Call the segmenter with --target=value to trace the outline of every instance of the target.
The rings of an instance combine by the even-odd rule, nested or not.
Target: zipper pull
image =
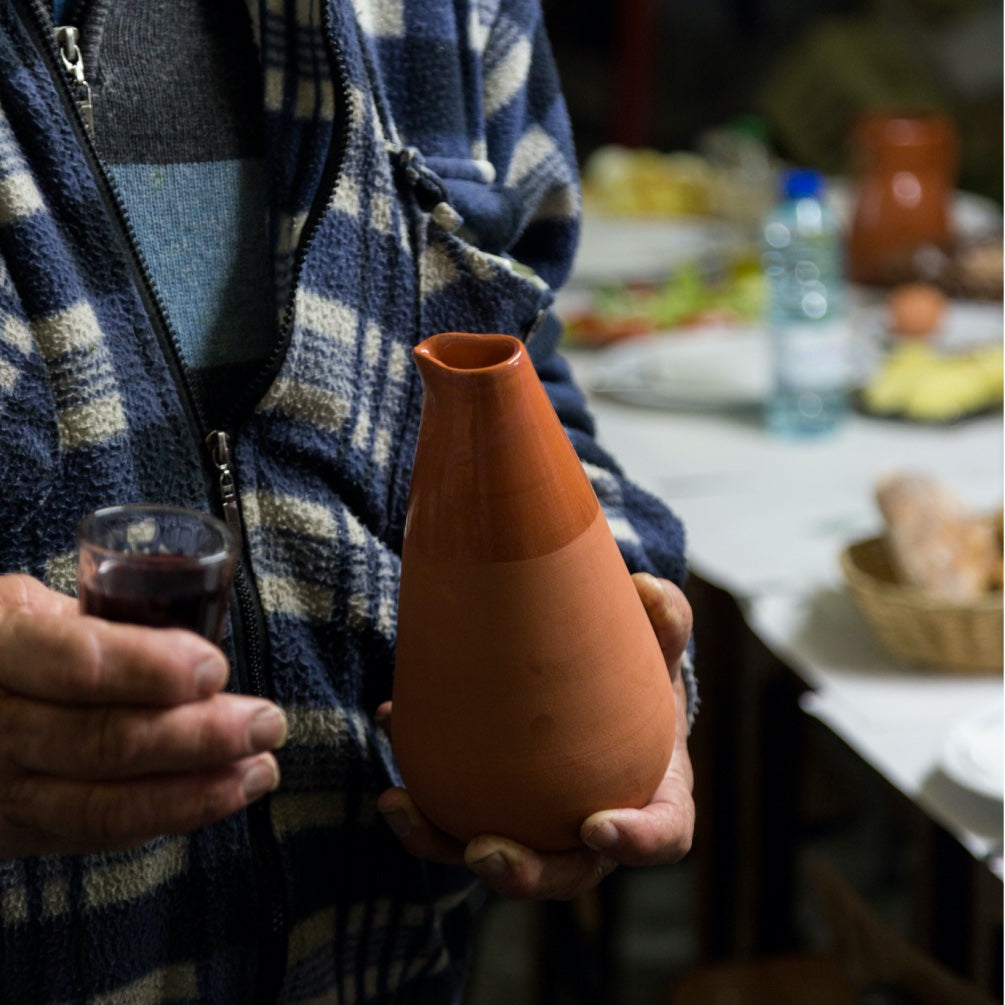
[[[225,520],[240,540],[242,534],[241,521],[238,508],[236,485],[231,459],[230,438],[226,432],[217,430],[210,433],[205,441],[210,453],[211,459],[218,472],[218,482]]]
[[[71,26],[58,26],[56,30],[56,38],[60,54],[64,67],[76,83],[78,93],[77,104],[88,129],[93,135],[94,129],[91,89],[85,77],[83,59],[78,43],[79,35],[78,28]]]

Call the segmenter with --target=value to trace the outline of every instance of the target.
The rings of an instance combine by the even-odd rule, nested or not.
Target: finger
[[[0,689],[56,702],[170,704],[193,700],[218,691],[226,682],[230,670],[222,651],[194,633],[179,629],[158,629],[108,622],[94,617],[68,616],[27,609],[0,609]]]
[[[0,784],[0,854],[76,853],[130,847],[161,834],[190,832],[238,811],[279,785],[278,767],[272,754],[264,754],[205,772],[151,777],[123,782],[89,784],[41,775],[26,775]]]
[[[683,651],[692,633],[693,619],[691,607],[682,591],[668,580],[657,578],[647,573],[634,573],[632,578],[644,606],[655,631],[664,655],[669,663],[675,662]]]
[[[237,695],[218,694],[204,700],[170,707],[57,705],[8,695],[0,704],[0,759],[27,771],[80,780],[109,780],[205,768],[276,748],[286,740],[287,722],[280,709],[266,700]]]
[[[596,885],[616,868],[617,863],[614,859],[586,848],[577,848],[567,852],[537,853],[505,838],[485,835],[477,837],[468,844],[465,853],[466,864],[496,892],[509,899],[524,900],[570,900]]]
[[[7,607],[16,608],[37,613],[45,613],[61,615],[73,615],[77,610],[77,601],[73,598],[50,589],[38,580],[25,574],[16,573],[0,576],[0,608]]]
[[[404,788],[392,788],[382,793],[377,799],[377,808],[404,848],[413,855],[424,860],[443,864],[460,865],[464,863],[464,849],[462,844],[438,829],[427,820]]]
[[[385,701],[378,706],[375,712],[375,719],[377,726],[381,729],[390,737],[391,733],[392,705],[392,701]]]
[[[683,680],[679,677],[673,682],[677,700],[677,725],[671,759],[664,776],[648,805],[640,809],[611,809],[593,814],[583,823],[580,833],[584,844],[627,865],[649,865],[674,863],[684,857],[692,846],[695,822],[695,806],[693,798],[694,772],[687,745],[686,702]]]
[[[670,770],[650,803],[641,809],[623,809],[597,812],[586,819],[581,829],[582,839],[587,846],[625,865],[637,866],[678,863],[689,851],[693,841],[695,821],[695,808],[690,785],[690,769],[686,771]]]

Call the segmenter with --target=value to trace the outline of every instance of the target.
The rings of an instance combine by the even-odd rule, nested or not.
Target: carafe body
[[[483,832],[504,835],[543,852],[574,847],[582,821],[597,809],[645,805],[669,764],[674,738],[674,695],[660,647],[591,485],[521,342],[511,336],[446,333],[429,338],[413,350],[425,391],[403,546],[391,739],[403,781],[418,806],[433,823],[464,842]]]

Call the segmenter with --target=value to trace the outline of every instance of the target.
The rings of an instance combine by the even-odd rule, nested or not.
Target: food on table
[[[654,325],[645,313],[619,315],[615,312],[608,316],[601,312],[585,311],[571,316],[566,325],[565,331],[570,340],[585,347],[599,347],[623,339],[652,332]]]
[[[976,413],[1001,403],[1003,395],[1003,357],[1001,345],[990,345],[962,353],[945,352],[919,341],[905,342],[896,345],[880,366],[876,374],[862,389],[861,402],[866,411],[880,416],[895,416],[918,421],[950,421]]]
[[[1002,545],[1000,512],[993,519],[974,512],[937,478],[926,474],[898,473],[884,478],[876,486],[876,500],[886,524],[885,536],[889,558],[901,581],[945,598],[962,601],[972,600],[991,590],[1001,588],[1001,565]]]
[[[734,223],[744,230],[757,225],[774,197],[775,167],[763,142],[747,126],[709,130],[699,141],[699,152],[688,150],[661,151],[649,148],[630,148],[615,144],[598,147],[584,162],[582,174],[584,204],[589,210],[604,214],[640,217],[712,217]]]
[[[947,271],[946,284],[954,296],[994,300],[1001,299],[1003,294],[1003,243],[1001,235],[997,235],[961,242],[954,253]]]
[[[717,180],[703,157],[687,151],[665,153],[650,149],[631,149],[615,145],[607,145],[594,151],[583,166],[583,199],[592,207],[603,212],[628,215],[669,216],[681,215],[699,216],[711,214],[715,200],[713,188]]]
[[[1005,508],[1000,507],[987,521],[993,533],[997,546],[992,568],[989,585],[991,589],[1001,590],[1005,585],[1005,526]]]
[[[954,246],[948,249],[927,245],[917,249],[903,262],[898,265],[895,278],[891,278],[890,284],[908,285],[918,283],[936,286],[952,299],[990,301],[1002,300],[1003,291],[1003,242],[1000,234],[959,238]]]
[[[898,285],[891,292],[888,299],[889,330],[899,336],[922,337],[933,334],[939,327],[947,308],[947,298],[942,291],[933,285],[921,282]]]
[[[600,346],[626,337],[662,330],[711,324],[742,324],[759,320],[763,314],[764,283],[761,273],[754,263],[740,262],[725,274],[707,275],[696,267],[684,267],[662,283],[631,283],[613,284],[593,289],[587,306],[580,306],[563,313],[566,334],[570,342],[584,346]]]

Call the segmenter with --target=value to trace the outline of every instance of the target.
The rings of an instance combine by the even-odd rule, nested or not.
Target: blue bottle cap
[[[787,171],[782,177],[782,190],[786,198],[793,199],[818,197],[822,193],[823,181],[819,172],[813,169],[800,168]]]

